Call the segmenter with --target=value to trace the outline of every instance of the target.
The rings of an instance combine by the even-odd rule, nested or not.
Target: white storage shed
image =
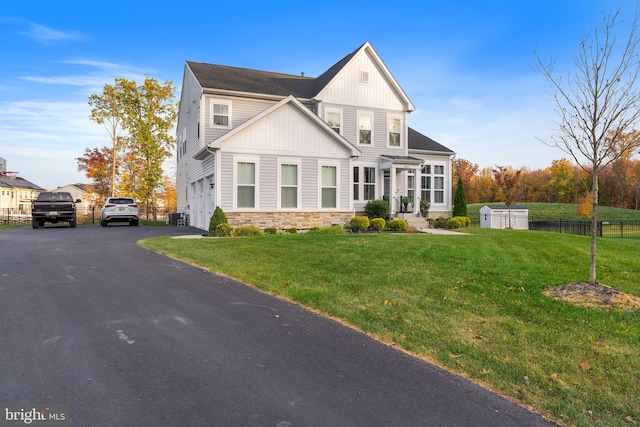
[[[528,208],[521,206],[513,206],[509,209],[506,205],[485,205],[480,210],[480,228],[489,228],[506,229],[510,227],[513,229],[528,229],[529,227]]]

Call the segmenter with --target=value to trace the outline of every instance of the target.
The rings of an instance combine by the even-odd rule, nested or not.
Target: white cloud
[[[25,31],[18,32],[20,33],[34,39],[39,42],[45,44],[50,44],[61,41],[84,41],[87,37],[81,33],[69,31],[63,31],[57,30],[29,21],[24,21],[28,25],[29,29]]]

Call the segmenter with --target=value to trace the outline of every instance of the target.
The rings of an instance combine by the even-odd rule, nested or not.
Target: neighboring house
[[[16,172],[1,171],[0,174],[0,209],[27,214],[31,214],[31,201],[37,198],[38,194],[45,189],[18,176]]]
[[[408,127],[407,120],[414,107],[368,41],[316,78],[186,61],[177,127],[177,211],[188,213],[191,225],[205,229],[216,206],[222,207],[230,225],[252,225],[262,228],[308,228],[333,224],[346,224],[354,215],[361,213],[369,200],[385,198],[390,201],[390,215],[394,217],[399,210],[402,197],[411,197],[410,208],[417,214],[421,198],[431,202],[430,216],[448,216],[451,211],[451,160],[454,152]]]
[[[81,200],[81,202],[76,204],[76,208],[81,211],[84,212],[88,211],[91,207],[100,207],[105,200],[99,200],[93,190],[94,186],[90,184],[75,183],[77,184],[69,184],[57,188],[51,191],[58,192],[69,192],[72,196],[74,200]]]
[[[480,228],[487,228],[506,229],[510,227],[513,229],[525,229],[523,230],[529,229],[528,208],[521,206],[511,206],[510,208],[505,205],[485,205],[480,210]]]

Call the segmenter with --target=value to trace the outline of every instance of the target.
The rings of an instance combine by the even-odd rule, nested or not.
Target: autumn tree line
[[[581,205],[590,200],[592,184],[590,173],[566,159],[552,160],[551,165],[543,169],[522,168],[517,170],[511,167],[504,167],[511,172],[521,171],[517,183],[518,191],[517,202],[548,203],[571,203]],[[640,159],[625,155],[610,164],[599,173],[599,205],[639,210],[640,206]],[[454,159],[454,183],[458,183],[461,177],[465,193],[467,203],[505,202],[504,192],[496,179],[495,172],[498,166],[481,168],[476,164],[464,159]]]
[[[176,106],[173,101],[175,89],[170,81],[160,84],[156,79],[147,77],[140,86],[134,81],[121,78],[117,78],[114,85],[105,85],[102,94],[93,94],[88,98],[91,109],[90,119],[98,124],[103,125],[109,136],[110,144],[105,146],[85,149],[85,154],[77,158],[78,170],[84,172],[93,182],[93,194],[101,201],[110,196],[123,196],[132,197],[136,200],[143,211],[150,212],[154,220],[157,219],[158,206],[162,205],[166,208],[175,208],[175,179],[167,175],[163,168],[164,161],[171,156],[175,146],[175,139],[171,134],[174,128],[177,115]]]

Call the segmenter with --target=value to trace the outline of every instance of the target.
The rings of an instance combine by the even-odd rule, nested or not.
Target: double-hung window
[[[284,162],[280,164],[280,207],[284,209],[297,209],[299,206],[299,168],[298,164],[288,163]]]
[[[256,163],[247,161],[238,161],[236,164],[236,204],[237,208],[256,208]]]
[[[388,122],[388,146],[393,147],[400,147],[401,145],[400,139],[401,135],[401,119],[397,117],[389,117]]]
[[[373,125],[373,115],[370,113],[358,113],[358,143],[362,145],[372,145],[373,137],[372,139]]]
[[[376,167],[363,167],[364,175],[364,189],[363,193],[364,197],[364,200],[375,200],[376,176]]]
[[[337,208],[337,197],[338,181],[337,166],[329,165],[322,165],[321,168],[320,178],[321,186],[321,208],[326,209]]]
[[[421,200],[425,200],[431,203],[431,165],[424,165],[421,172]]]
[[[232,108],[231,101],[229,100],[212,99],[210,107],[210,123],[211,127],[231,128],[231,118]]]
[[[341,134],[342,126],[342,110],[339,109],[327,108],[326,113],[326,121],[330,127],[336,131],[337,133]]]
[[[444,165],[434,165],[434,203],[444,203]]]

